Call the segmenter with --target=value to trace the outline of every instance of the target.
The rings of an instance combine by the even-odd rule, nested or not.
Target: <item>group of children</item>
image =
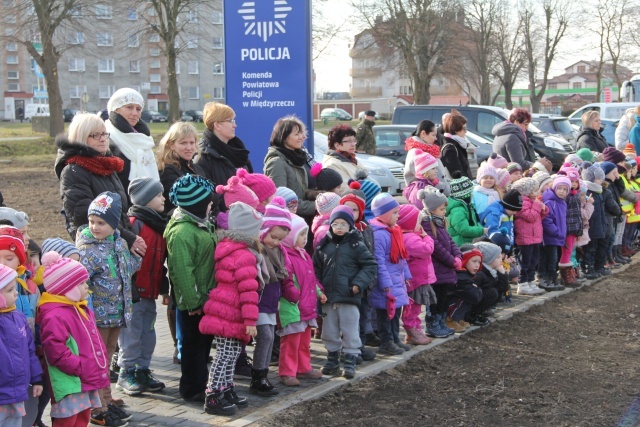
[[[437,186],[437,156],[417,150],[413,159],[416,179],[403,190],[408,203],[401,205],[373,181],[363,177],[325,192],[316,197],[317,215],[311,226],[296,213],[297,197],[289,188],[277,188],[267,176],[240,170],[224,185],[215,186],[201,176],[186,174],[175,181],[168,196],[175,209],[169,218],[164,213],[163,185],[155,178],[136,178],[128,188],[132,206],[127,214],[133,231],[144,239],[148,248],[143,258],[130,251],[118,230],[122,207],[119,194],[103,192],[90,204],[86,226],[78,231],[75,245],[56,237],[43,241],[41,257],[28,235],[28,215],[10,208],[0,208],[0,397],[0,426],[22,425],[24,416],[34,423],[49,395],[54,426],[125,425],[132,415],[122,410],[123,401],[110,396],[109,362],[118,345],[120,370],[117,388],[131,395],[162,390],[165,385],[151,374],[150,365],[155,346],[156,299],[171,292],[180,315],[181,366],[180,395],[187,401],[203,402],[207,414],[232,415],[249,401],[235,392],[235,363],[248,344],[254,345],[250,393],[271,397],[279,392],[267,377],[273,353],[278,355],[278,378],[284,386],[300,386],[300,380],[340,374],[353,379],[359,362],[377,357],[369,347],[379,347],[378,354],[399,355],[412,347],[467,330],[471,325],[486,326],[498,302],[508,302],[512,284],[522,296],[577,286],[583,280],[611,274],[610,268],[629,261],[640,216],[640,181],[636,180],[638,157],[609,147],[603,154],[583,150],[569,156],[555,176],[544,158],[527,171],[494,154],[479,168],[476,183],[458,173],[453,175],[448,198]],[[312,368],[310,344],[316,329],[328,354],[321,370]],[[223,197],[227,211],[219,214],[218,229],[209,219],[216,192]],[[407,337],[400,339],[401,322]],[[420,322],[425,305],[425,326]],[[210,361],[212,344],[216,353]]]

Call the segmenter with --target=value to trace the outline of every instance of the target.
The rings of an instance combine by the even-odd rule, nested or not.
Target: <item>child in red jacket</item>
[[[208,414],[231,415],[237,412],[237,408],[248,406],[248,400],[236,394],[233,380],[235,363],[242,349],[242,345],[248,343],[250,338],[257,335],[256,323],[258,319],[258,294],[260,273],[257,266],[263,262],[258,238],[263,222],[261,215],[248,205],[241,202],[232,203],[229,210],[229,230],[221,233],[222,240],[218,244],[215,250],[215,260],[216,266],[215,277],[217,285],[209,294],[208,299],[204,306],[204,316],[199,325],[201,333],[215,336],[216,354],[210,369],[204,409]]]

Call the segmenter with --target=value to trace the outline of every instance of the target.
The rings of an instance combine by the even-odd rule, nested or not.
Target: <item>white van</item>
[[[32,117],[37,116],[50,116],[49,109],[49,104],[29,104],[25,106],[24,119],[30,121]]]
[[[591,103],[584,106],[573,113],[569,116],[569,120],[573,125],[582,126],[581,115],[588,111],[594,110],[600,112],[601,119],[619,120],[625,113],[627,109],[636,107],[640,103],[636,102],[626,102],[624,103]]]

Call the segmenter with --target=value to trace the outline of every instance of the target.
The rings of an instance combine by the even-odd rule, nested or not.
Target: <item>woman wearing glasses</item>
[[[492,132],[495,137],[493,144],[493,152],[499,154],[508,161],[517,163],[521,166],[523,171],[528,170],[536,160],[535,153],[527,135],[527,130],[532,118],[528,110],[521,108],[514,108],[509,116],[508,120],[497,124],[493,127]]]
[[[130,181],[139,177],[150,177],[159,180],[159,175],[154,153],[155,144],[148,127],[141,119],[141,115],[144,104],[144,100],[141,94],[132,88],[121,88],[112,95],[107,104],[109,119],[105,122],[106,130],[110,135],[111,140],[120,152],[119,156],[124,162],[123,170],[119,174],[124,189],[127,191]]]
[[[446,170],[447,179],[451,180],[455,171],[459,171],[462,175],[472,180],[475,178],[472,174],[468,158],[467,148],[471,143],[466,139],[467,127],[467,119],[456,110],[452,110],[449,116],[445,118],[442,124],[444,138],[441,150],[441,161]]]
[[[328,134],[328,149],[322,161],[323,167],[335,170],[340,174],[343,180],[340,192],[342,193],[349,189],[348,183],[349,179],[357,180],[356,175],[356,171],[365,169],[358,163],[356,156],[356,147],[357,141],[356,136],[356,132],[351,126],[344,124],[333,126]]]
[[[106,191],[114,192],[120,195],[123,203],[119,227],[122,236],[132,250],[142,256],[147,249],[143,239],[137,236],[129,230],[127,193],[118,175],[124,169],[124,162],[118,155],[117,147],[109,146],[109,134],[106,130],[105,123],[98,115],[86,113],[79,113],[74,116],[66,135],[60,135],[57,139],[58,154],[54,169],[60,181],[60,191],[67,223],[67,229],[71,237],[75,242],[76,232],[82,226],[88,224],[88,208],[92,201],[100,194]]]
[[[206,127],[199,143],[200,153],[195,159],[195,163],[204,169],[205,177],[217,185],[226,185],[229,178],[235,175],[237,170],[242,168],[253,174],[253,168],[249,158],[249,152],[242,140],[236,136],[235,130],[237,126],[235,119],[235,111],[227,105],[215,102],[210,102],[203,107],[203,121]],[[224,203],[220,202],[220,208],[226,211]]]

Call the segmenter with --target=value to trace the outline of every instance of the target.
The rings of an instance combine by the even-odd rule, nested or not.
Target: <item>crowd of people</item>
[[[264,174],[254,173],[247,148],[236,134],[235,112],[227,105],[209,102],[204,109],[205,131],[201,138],[192,123],[173,123],[156,150],[148,128],[139,117],[145,101],[137,91],[126,88],[116,91],[108,103],[108,118],[80,112],[59,140],[55,171],[59,178],[64,216],[70,240],[55,235],[38,244],[29,238],[29,215],[7,206],[0,209],[0,426],[43,426],[43,410],[50,403],[53,426],[125,426],[132,416],[111,393],[112,374],[117,389],[130,396],[161,391],[166,385],[152,374],[151,363],[156,347],[156,300],[162,298],[174,342],[173,361],[181,366],[179,393],[185,401],[203,403],[206,413],[229,416],[248,405],[248,398],[236,394],[235,377],[251,377],[249,392],[259,397],[275,396],[280,390],[268,378],[270,365],[277,365],[279,384],[289,388],[327,376],[355,377],[358,363],[384,355],[399,355],[415,346],[488,324],[498,305],[511,303],[512,291],[529,296],[580,286],[584,280],[607,276],[636,252],[637,225],[640,219],[638,161],[633,144],[596,152],[585,147],[570,155],[555,173],[545,158],[528,163],[524,130],[531,117],[519,111],[499,128],[499,135],[516,134],[518,149],[506,136],[499,148],[519,163],[494,153],[472,178],[466,155],[464,118],[454,112],[445,118],[441,138],[434,123],[423,119],[407,142],[405,204],[382,190],[358,163],[356,145],[363,130],[340,124],[329,131],[326,159],[317,165],[304,147],[307,127],[293,115],[276,122],[264,160]],[[320,370],[311,365],[310,342],[320,338],[326,350],[326,361]],[[247,357],[246,346],[253,345],[253,359]],[[376,113],[368,111],[364,120],[372,120]]]

